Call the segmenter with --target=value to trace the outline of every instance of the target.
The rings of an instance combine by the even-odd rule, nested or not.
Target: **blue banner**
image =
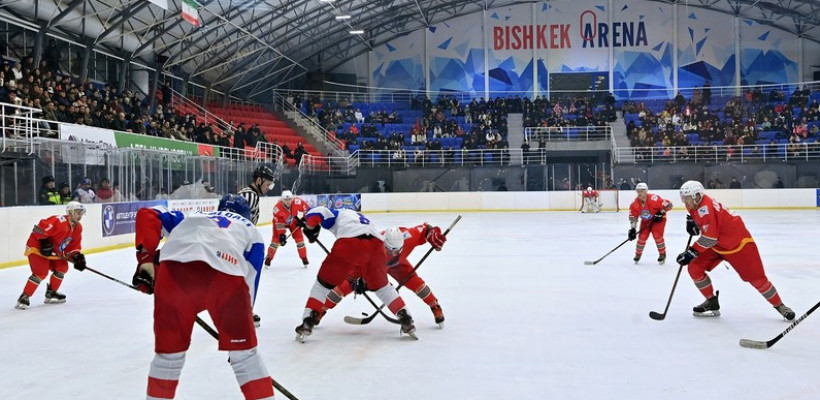
[[[104,204],[101,209],[101,220],[102,236],[105,237],[133,233],[135,232],[135,225],[136,213],[140,208],[151,207],[159,205],[167,207],[167,203],[164,199],[157,201],[148,201],[124,203],[114,203]]]
[[[820,189],[817,189],[816,192],[816,206],[819,207],[820,207]]]
[[[340,209],[345,208],[357,211],[361,211],[361,194],[355,193],[357,194],[339,194],[317,195],[317,206],[324,206],[330,209]]]

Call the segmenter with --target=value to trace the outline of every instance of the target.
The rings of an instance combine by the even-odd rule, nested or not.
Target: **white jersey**
[[[160,214],[164,230],[168,232],[167,240],[160,252],[160,261],[171,261],[184,262],[203,261],[216,270],[232,276],[244,276],[249,288],[252,301],[254,301],[265,251],[265,245],[262,236],[250,221],[240,215],[226,211],[219,211],[203,213],[194,211],[187,214],[164,212],[158,207],[154,207]]]
[[[260,196],[258,192],[250,186],[247,186],[239,191],[237,194],[245,198],[249,204],[250,210],[250,221],[255,225],[257,224],[259,217],[259,202]]]
[[[352,210],[346,209],[335,209],[331,210],[323,206],[311,208],[305,215],[305,220],[320,218],[322,228],[326,229],[334,234],[337,239],[357,237],[363,235],[371,235],[383,241],[383,237],[379,230],[363,215]]]

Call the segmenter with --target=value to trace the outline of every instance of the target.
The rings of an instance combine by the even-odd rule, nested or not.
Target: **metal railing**
[[[816,161],[820,160],[820,143],[787,143],[748,145],[678,146],[656,147],[613,147],[613,159],[616,164],[625,163],[653,163],[698,162],[715,163],[741,162]]]
[[[528,127],[524,129],[525,140],[526,142],[543,140],[549,142],[586,141],[603,141],[612,139],[612,128],[608,126],[584,126],[576,127]]]
[[[327,130],[314,118],[306,114],[294,105],[291,99],[279,95],[278,92],[274,92],[274,103],[281,107],[285,113],[290,113],[300,122],[307,126],[307,130],[313,130],[314,135],[321,141],[324,147],[338,157],[346,155],[345,146],[344,142],[336,137],[336,133]]]

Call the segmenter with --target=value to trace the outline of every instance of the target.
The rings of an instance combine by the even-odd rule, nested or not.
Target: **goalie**
[[[596,213],[600,212],[602,204],[599,201],[599,195],[597,190],[594,190],[590,185],[586,190],[582,192],[583,203],[580,211],[583,213]]]

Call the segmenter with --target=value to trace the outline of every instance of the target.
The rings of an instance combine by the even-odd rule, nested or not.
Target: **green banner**
[[[133,134],[124,132],[115,131],[115,139],[118,148],[135,148],[153,150],[157,150],[195,156],[204,155],[219,157],[220,153],[218,147],[190,142],[185,142],[150,136]]]

